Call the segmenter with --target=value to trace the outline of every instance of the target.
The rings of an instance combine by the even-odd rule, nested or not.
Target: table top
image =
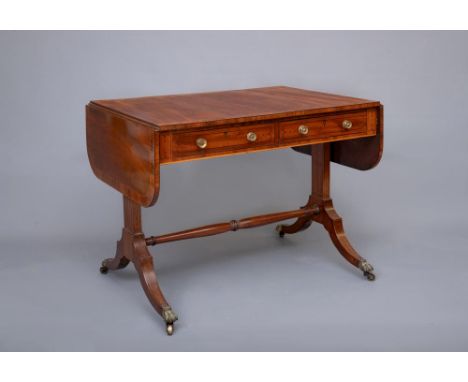
[[[163,131],[259,121],[266,121],[274,119],[353,110],[379,106],[379,102],[375,101],[301,89],[283,86],[269,87],[215,92],[144,97],[112,100],[97,100],[90,103],[141,121],[151,125],[157,130]]]

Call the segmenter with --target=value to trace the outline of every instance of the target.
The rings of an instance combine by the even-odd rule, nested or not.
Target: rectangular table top
[[[374,101],[283,86],[270,87],[203,93],[155,96],[112,100],[96,100],[91,103],[118,113],[141,121],[151,125],[157,130],[162,131],[223,125],[228,124],[270,120],[274,119],[362,109],[381,105],[378,101]]]

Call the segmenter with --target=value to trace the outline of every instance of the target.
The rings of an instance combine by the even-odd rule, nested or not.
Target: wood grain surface
[[[156,96],[111,100],[97,100],[91,102],[127,116],[135,118],[149,124],[160,131],[213,126],[243,122],[264,121],[274,119],[359,109],[379,106],[380,102],[363,99],[281,86],[204,93]]]
[[[130,119],[93,105],[88,105],[86,109],[86,132],[88,157],[92,170],[97,177],[120,192],[131,200],[143,206],[149,206],[155,203],[159,194],[159,133],[154,131],[151,127],[140,122]]]
[[[352,168],[364,170],[374,167],[381,159],[383,147],[383,107],[380,102],[281,86],[272,87],[205,93],[147,97],[98,101],[91,101],[87,107],[87,146],[90,163],[95,175],[138,205],[148,207],[155,203],[159,193],[159,166],[163,164],[290,147],[300,152],[310,155],[312,145],[330,143],[330,157],[332,161]],[[197,144],[199,137],[206,141],[204,148]],[[352,122],[352,127],[348,129],[342,124],[346,121]],[[307,133],[298,131],[302,125],[307,127]],[[255,135],[255,139],[247,139],[249,133]]]

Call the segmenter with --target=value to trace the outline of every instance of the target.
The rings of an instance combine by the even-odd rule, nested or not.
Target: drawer
[[[280,124],[279,135],[280,143],[304,143],[320,139],[334,138],[343,136],[354,135],[362,135],[367,133],[367,111],[359,112],[349,113],[325,117],[282,122]]]
[[[237,151],[249,151],[252,149],[263,146],[272,146],[275,142],[275,130],[273,124],[261,124],[259,125],[245,126],[204,130],[189,133],[185,132],[178,133],[174,133],[172,137],[172,155],[173,159],[185,157],[199,157],[222,154]]]

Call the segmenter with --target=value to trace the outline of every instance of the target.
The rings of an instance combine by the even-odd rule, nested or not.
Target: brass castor
[[[165,320],[166,324],[166,331],[167,335],[171,336],[173,334],[174,330],[174,322],[178,320],[178,319],[177,315],[173,312],[171,306],[167,305],[162,308],[161,317]]]
[[[101,266],[100,269],[100,273],[103,274],[107,274],[108,272],[108,268],[105,266]]]
[[[277,228],[275,228],[281,238],[284,237],[285,234],[283,230],[283,225],[280,224],[275,227]]]
[[[167,335],[171,336],[173,334],[174,330],[173,324],[167,324],[166,327],[166,331]]]
[[[374,273],[373,272],[374,269],[371,264],[370,264],[365,260],[363,260],[359,263],[358,267],[362,270],[365,277],[370,281],[374,281],[376,277]]]

